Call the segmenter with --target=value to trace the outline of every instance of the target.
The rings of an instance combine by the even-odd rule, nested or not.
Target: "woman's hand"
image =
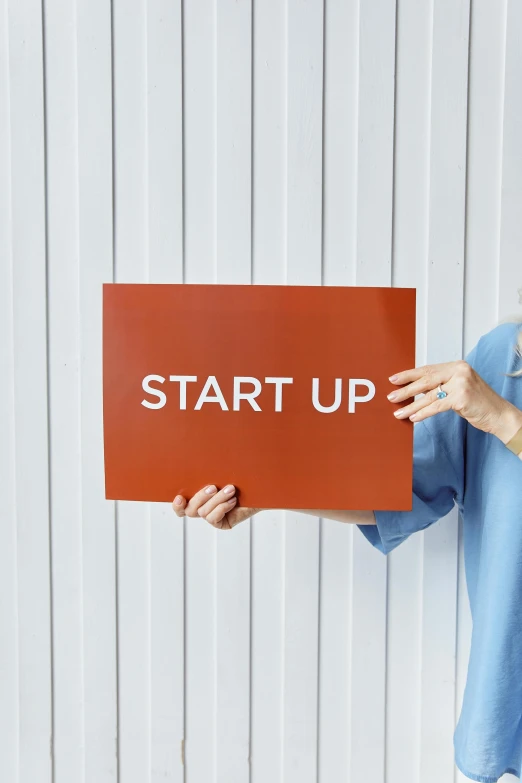
[[[216,485],[207,485],[200,490],[187,502],[183,496],[179,495],[174,499],[173,508],[176,514],[180,517],[186,516],[191,517],[201,517],[214,527],[223,530],[229,530],[239,523],[249,518],[263,509],[238,507],[235,487],[227,484],[223,489],[218,491]]]
[[[421,421],[440,412],[452,409],[464,418],[474,427],[497,436],[506,444],[522,425],[522,412],[498,394],[463,360],[446,363],[436,364],[404,371],[390,378],[391,383],[403,387],[387,395],[388,399],[394,403],[401,402],[419,394],[423,396],[396,411],[394,415],[400,419],[408,417],[413,421]],[[440,383],[447,396],[441,399],[437,398],[437,390]]]

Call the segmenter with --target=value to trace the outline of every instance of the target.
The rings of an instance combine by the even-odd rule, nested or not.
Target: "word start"
[[[246,376],[234,376],[233,381],[233,392],[232,409],[239,412],[242,401],[256,411],[262,411],[256,399],[262,391],[262,382],[258,378]],[[355,405],[369,402],[375,395],[375,384],[367,379],[349,379],[347,384],[347,401],[348,413],[355,413]],[[209,375],[205,383],[193,410],[200,410],[203,405],[213,403],[219,405],[224,412],[230,410],[215,375]],[[168,395],[162,389],[153,387],[151,383],[164,384],[166,380],[164,376],[151,374],[146,376],[142,382],[142,389],[156,400],[143,399],[141,404],[147,408],[156,410],[165,407]],[[320,403],[320,388],[319,378],[313,378],[311,393],[313,408],[322,413],[332,413],[341,407],[343,395],[343,379],[335,378],[334,401],[329,406]],[[289,377],[265,377],[264,383],[274,385],[274,411],[279,412],[283,411],[283,386],[293,384],[294,379]],[[181,375],[170,375],[170,382],[179,383],[179,410],[187,410],[187,385],[198,381],[197,376]],[[245,384],[252,388],[244,390]]]

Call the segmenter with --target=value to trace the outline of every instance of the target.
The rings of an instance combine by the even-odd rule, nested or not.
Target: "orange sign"
[[[193,284],[105,284],[103,308],[103,367],[105,471],[106,498],[149,501],[171,501],[178,492],[188,498],[206,484],[235,484],[240,505],[260,508],[375,509],[411,510],[412,492],[412,422],[397,420],[386,396],[392,388],[388,376],[415,365],[415,290],[394,288]]]

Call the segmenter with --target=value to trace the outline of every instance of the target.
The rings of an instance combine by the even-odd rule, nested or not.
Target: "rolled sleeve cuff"
[[[426,502],[414,493],[411,511],[374,511],[376,525],[357,525],[363,534],[372,545],[384,554],[388,554],[411,535],[430,526],[448,513],[455,502],[449,496],[443,504],[442,500]]]
[[[357,526],[369,542],[377,549],[384,554],[387,554],[400,544],[409,534],[403,532],[401,528],[401,512],[389,511],[374,511],[376,524],[358,524]]]

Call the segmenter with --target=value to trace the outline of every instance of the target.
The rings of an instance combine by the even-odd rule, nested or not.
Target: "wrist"
[[[522,411],[507,401],[498,419],[497,425],[492,433],[501,440],[506,445],[522,426]]]

